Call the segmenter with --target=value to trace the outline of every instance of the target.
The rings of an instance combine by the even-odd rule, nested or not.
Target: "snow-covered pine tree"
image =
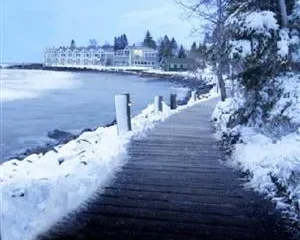
[[[295,24],[297,17],[296,9],[299,1],[291,0],[282,1],[280,0],[267,0],[263,1],[257,0],[231,0],[227,9],[229,16],[225,26],[225,30],[229,38],[230,46],[228,50],[231,61],[239,68],[235,68],[237,83],[240,84],[239,89],[243,89],[245,106],[239,110],[237,119],[243,123],[248,122],[261,122],[267,119],[268,115],[268,111],[278,99],[278,94],[280,91],[274,83],[274,79],[288,71],[292,70],[299,48],[299,25]]]
[[[300,0],[296,0],[291,12],[292,13],[288,16],[289,18],[289,25],[291,29],[290,34],[290,43],[291,55],[292,69],[296,71],[300,71]]]

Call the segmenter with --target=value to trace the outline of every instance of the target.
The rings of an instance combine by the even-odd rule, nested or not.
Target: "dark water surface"
[[[56,73],[44,71],[33,71],[5,70],[1,77],[4,82],[2,85],[2,98],[1,145],[1,150],[2,154],[0,162],[9,157],[30,148],[45,144],[51,141],[47,136],[48,131],[56,129],[77,133],[86,128],[92,128],[112,122],[115,118],[114,99],[114,95],[122,93],[130,93],[133,104],[132,107],[132,115],[137,114],[150,103],[155,95],[163,95],[165,99],[169,97],[169,93],[181,90],[175,90],[172,84],[165,81],[156,81],[135,76],[106,74],[104,73]]]

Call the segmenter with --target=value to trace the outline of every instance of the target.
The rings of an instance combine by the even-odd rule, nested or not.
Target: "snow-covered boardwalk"
[[[223,152],[214,137],[209,120],[217,100],[211,100],[192,107],[172,116],[149,132],[145,138],[133,141],[129,149],[130,158],[127,163],[116,176],[114,182],[91,200],[84,209],[72,214],[64,221],[58,224],[50,230],[49,234],[38,237],[43,240],[50,239],[223,239],[291,239],[284,233],[281,221],[272,205],[257,194],[241,186],[244,182],[238,173],[222,164]]]

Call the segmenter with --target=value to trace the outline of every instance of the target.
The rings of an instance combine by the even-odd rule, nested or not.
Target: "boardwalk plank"
[[[71,214],[63,221],[55,225],[45,234],[39,236],[38,240],[95,239],[162,239],[241,240],[248,239],[285,240],[290,239],[290,235],[286,232],[280,219],[272,204],[257,194],[244,188],[245,179],[241,178],[241,174],[222,164],[224,157],[220,145],[213,136],[209,119],[217,100],[211,100],[174,115],[147,133],[145,138],[134,140],[129,146],[127,163],[116,173],[115,178],[107,187],[99,189],[99,192],[79,209]]]

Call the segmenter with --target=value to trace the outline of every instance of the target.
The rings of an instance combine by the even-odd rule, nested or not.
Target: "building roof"
[[[106,52],[113,52],[115,51],[113,46],[96,46],[80,47],[72,48],[64,46],[61,46],[57,48],[49,48],[45,50],[48,51],[65,51],[69,50],[73,51],[75,50],[80,51],[84,50],[88,51],[93,50],[97,51],[102,50]],[[154,49],[147,47],[142,46],[138,46],[132,45],[134,46],[128,46],[124,49],[137,50],[152,51],[156,51]]]

